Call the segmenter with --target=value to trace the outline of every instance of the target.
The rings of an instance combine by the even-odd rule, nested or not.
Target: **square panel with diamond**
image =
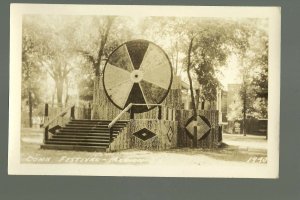
[[[144,141],[145,141],[155,136],[156,136],[156,134],[146,128],[142,128],[144,129],[141,129],[138,131],[132,134],[134,135],[134,136]]]
[[[211,125],[208,119],[204,116],[198,115],[197,118],[197,120],[194,120],[194,117],[191,117],[188,121],[185,127],[188,133],[191,137],[194,137],[194,127],[197,127],[197,140],[203,139],[205,135],[209,134],[211,129]]]

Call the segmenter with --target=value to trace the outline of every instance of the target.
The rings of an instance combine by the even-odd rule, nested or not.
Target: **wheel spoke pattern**
[[[132,81],[130,79],[130,72],[127,71],[121,68],[115,66],[108,63],[106,66],[104,80],[107,93],[112,100],[114,102],[121,107],[124,108],[127,99],[133,85]]]
[[[143,60],[143,58],[147,50],[149,43],[147,42],[136,42],[136,40],[134,40],[126,43],[126,46],[128,50],[128,52],[130,56],[132,63],[134,67],[134,69],[139,69],[141,64]]]
[[[160,99],[163,99],[164,96],[168,91],[153,84],[145,81],[141,81],[140,84],[142,90],[147,103],[150,104],[158,104]]]
[[[134,68],[127,48],[124,44],[123,46],[121,46],[116,50],[113,52],[113,56],[110,57],[108,61],[108,63],[112,65],[128,71],[130,72],[134,70]]]
[[[142,104],[146,104],[146,102],[142,91],[140,87],[139,83],[134,83],[126,102],[125,107],[129,104],[132,103]],[[141,110],[148,110],[148,107],[146,106],[133,106],[132,109],[133,112],[138,113],[140,109]]]
[[[105,90],[108,97],[119,109],[124,109],[129,103],[144,104],[160,104],[164,100],[168,93],[172,80],[172,68],[168,58],[164,51],[156,45],[148,41],[142,40],[132,40],[134,41],[127,42],[118,47],[109,57],[104,69],[104,77],[103,81]],[[139,113],[147,111],[155,107],[147,105],[145,106],[135,106],[131,109],[136,113]]]
[[[115,66],[108,63],[105,72],[106,76],[104,78],[105,85],[107,89],[109,89],[111,88],[119,85],[125,81],[130,80],[130,72],[127,71],[121,68]]]
[[[170,77],[166,77],[166,74],[170,74],[171,72],[171,68],[169,67],[164,67],[170,65],[166,55],[158,51],[156,46],[152,44],[150,44],[145,56],[141,65],[140,70],[144,72],[144,80],[156,85],[167,90],[170,84],[171,79],[171,75]]]

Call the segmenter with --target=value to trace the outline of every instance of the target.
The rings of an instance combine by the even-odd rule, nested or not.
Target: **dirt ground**
[[[133,149],[117,152],[108,153],[100,152],[83,152],[73,151],[51,150],[46,150],[40,149],[43,139],[43,129],[33,129],[23,128],[21,131],[21,162],[24,163],[68,163],[72,164],[76,163],[101,164],[129,164],[152,165],[158,164],[191,165],[216,165],[220,164],[233,165],[249,165],[258,164],[263,165],[267,163],[267,141],[264,136],[255,136],[247,135],[247,136],[228,134],[223,134],[223,141],[226,145],[222,148],[214,150],[184,148],[161,151],[146,151]]]

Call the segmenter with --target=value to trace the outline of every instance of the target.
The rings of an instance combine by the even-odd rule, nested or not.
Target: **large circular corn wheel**
[[[166,97],[170,89],[172,81],[172,66],[165,52],[160,47],[153,43],[145,40],[132,40],[121,45],[110,54],[104,68],[103,76],[103,82],[105,93],[113,104],[120,109],[124,109],[129,103],[142,104],[161,104]],[[154,108],[156,105],[146,105],[142,106],[133,106],[132,111],[136,113],[140,113],[148,111]]]

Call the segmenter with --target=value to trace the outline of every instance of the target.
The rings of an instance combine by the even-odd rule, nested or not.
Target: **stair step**
[[[112,122],[110,121],[76,121],[72,120],[71,122],[70,120],[70,123],[74,123],[83,124],[81,123],[90,124],[108,124]],[[118,121],[114,124],[125,124],[129,122],[126,121]]]
[[[112,122],[110,121],[101,121],[97,122],[93,121],[70,121],[71,124],[94,124],[103,125],[107,125]],[[119,124],[123,125],[121,124],[126,124],[129,122],[122,122],[119,121],[115,123],[115,125]]]
[[[101,135],[101,134],[105,135],[109,135],[110,133],[110,131],[108,130],[96,131],[86,130],[82,131],[84,130],[60,130],[56,133],[59,134],[82,134],[80,133],[87,134],[97,134]],[[121,131],[113,131],[113,134],[117,134]]]
[[[78,123],[70,122],[66,125],[70,126],[74,126],[79,127],[77,126],[90,127],[97,126],[102,127],[106,127],[108,128],[109,123],[100,123],[102,124],[94,123]],[[127,123],[117,123],[112,127],[123,127],[127,125]]]
[[[72,120],[70,122],[86,123],[104,123],[108,124],[112,122],[114,120],[99,120],[101,121],[97,120]],[[115,123],[127,123],[130,121],[126,121],[122,120],[124,121],[118,121]]]
[[[60,135],[53,135],[52,138],[67,138],[74,139],[72,138],[85,139],[90,139],[103,140],[101,139],[107,140],[105,139],[109,140],[110,136],[109,138],[109,135],[99,136],[90,136],[74,135],[64,135],[58,134]]]
[[[104,152],[106,151],[106,147],[96,146],[77,146],[65,145],[47,144],[43,144],[45,145],[41,145],[42,150],[43,149],[60,150],[65,150],[80,151],[97,152]]]
[[[58,131],[61,133],[67,132],[76,133],[82,133],[80,132],[87,133],[110,133],[110,130],[106,129],[108,130],[79,130],[73,129],[75,130],[66,129],[62,129]],[[117,133],[120,131],[114,131],[113,132]]]
[[[93,120],[87,119],[73,119],[72,122],[74,121],[79,122],[108,122],[109,123],[113,120],[102,120],[98,119],[100,120],[96,119],[91,119]],[[128,120],[118,120],[117,123],[122,122],[126,122],[126,123],[130,121]]]
[[[99,131],[97,132],[101,131],[99,132],[104,131],[108,131],[111,129],[105,128],[92,128],[76,127],[64,127],[61,129],[59,130],[63,130],[78,131],[85,131],[83,130],[90,131]],[[120,130],[123,128],[113,128],[113,130]]]
[[[108,136],[111,134],[108,132],[104,132],[98,133],[100,132],[95,133],[85,132],[59,132],[54,135],[76,135],[80,136],[78,135],[85,136]],[[113,132],[113,136],[117,136],[118,134],[118,132]]]
[[[55,141],[66,142],[64,141],[69,142],[82,142],[95,143],[99,143],[108,144],[109,142],[109,138],[107,139],[96,139],[84,138],[86,139],[78,138],[51,138],[50,141]]]
[[[55,141],[49,140],[45,143],[48,144],[55,144],[70,145],[74,145],[77,146],[75,145],[83,146],[81,145],[86,146],[101,146],[106,147],[110,144],[109,143],[101,142],[88,142],[72,141]]]
[[[111,120],[91,120],[79,119],[77,120],[73,120],[60,129],[48,140],[40,147],[43,149],[69,150],[88,151],[106,151],[106,149],[110,143],[110,129],[108,128],[108,124],[111,123]],[[113,127],[112,139],[116,138],[121,130],[125,127],[129,121],[127,120],[123,120],[115,123]]]
[[[96,124],[98,125],[90,124],[66,124],[65,128],[66,127],[78,127],[95,128],[93,127],[98,128],[108,128],[108,125],[104,124],[106,125],[100,125]],[[122,128],[126,125],[120,124],[116,124],[112,127],[117,128]]]

